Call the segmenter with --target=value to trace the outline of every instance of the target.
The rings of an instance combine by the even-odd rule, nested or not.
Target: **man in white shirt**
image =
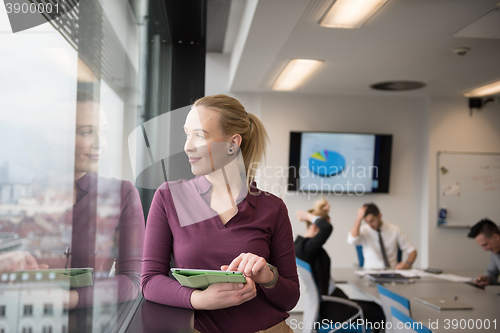
[[[398,226],[391,224],[382,221],[382,215],[376,204],[370,203],[365,205],[358,210],[358,215],[355,223],[348,235],[347,242],[350,244],[362,245],[365,269],[410,269],[417,256],[417,250]],[[404,262],[398,262],[398,249],[408,254],[408,259]],[[361,225],[363,218],[367,224]]]

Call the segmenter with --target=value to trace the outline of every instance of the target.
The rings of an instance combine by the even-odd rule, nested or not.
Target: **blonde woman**
[[[203,97],[195,102],[185,121],[186,142],[184,148],[189,160],[195,179],[166,182],[156,191],[148,217],[146,230],[142,287],[145,298],[153,302],[195,310],[195,332],[293,332],[284,321],[300,296],[292,232],[287,210],[281,199],[257,189],[254,180],[255,168],[264,156],[267,134],[259,119],[246,111],[238,100],[225,95]],[[177,268],[206,269],[218,269],[243,272],[246,277],[247,284],[229,283],[213,284],[203,291],[181,286],[177,281],[168,277],[172,255]]]

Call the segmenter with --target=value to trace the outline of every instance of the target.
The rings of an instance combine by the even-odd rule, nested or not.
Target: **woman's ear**
[[[242,139],[241,135],[237,134],[233,134],[235,135],[231,136],[230,142],[229,142],[231,147],[238,148],[240,147],[242,140]]]

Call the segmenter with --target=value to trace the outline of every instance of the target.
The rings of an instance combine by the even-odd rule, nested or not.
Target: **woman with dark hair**
[[[195,332],[292,332],[284,320],[288,317],[287,312],[295,306],[299,296],[299,289],[291,227],[286,208],[282,200],[257,188],[254,179],[256,168],[264,155],[267,134],[260,120],[253,114],[247,113],[239,101],[226,95],[216,95],[202,98],[196,101],[186,118],[184,128],[186,135],[184,150],[188,157],[194,179],[167,182],[157,189],[150,209],[146,230],[142,287],[145,298],[158,303],[195,310]],[[224,270],[244,272],[247,283],[216,283],[203,290],[184,287],[168,276],[171,265],[171,255],[177,268]]]

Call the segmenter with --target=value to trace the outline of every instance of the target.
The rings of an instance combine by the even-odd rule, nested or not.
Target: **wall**
[[[444,268],[483,269],[488,265],[490,255],[483,252],[474,240],[466,238],[469,229],[445,229],[437,227],[437,200],[436,196],[437,172],[437,151],[473,152],[493,152],[500,153],[500,104],[488,104],[480,111],[475,111],[470,118],[467,99],[460,97],[437,97],[430,100],[430,123],[428,169],[429,203],[428,221],[429,239],[429,266]],[[495,221],[498,225],[500,221]],[[470,221],[474,223],[478,221]]]

